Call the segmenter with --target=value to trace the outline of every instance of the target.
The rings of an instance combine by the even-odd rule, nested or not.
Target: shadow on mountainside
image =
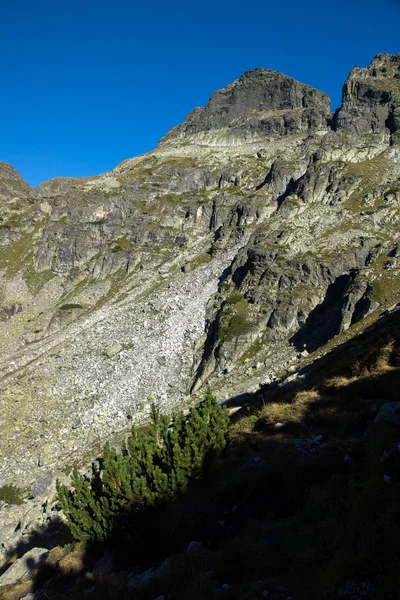
[[[306,347],[309,352],[313,352],[317,349],[325,344],[336,335],[339,334],[342,321],[342,309],[345,302],[346,292],[350,282],[354,278],[354,274],[339,276],[328,288],[324,300],[313,309],[307,318],[305,323],[299,330],[290,340],[298,350],[302,350]]]
[[[229,447],[224,456],[214,460],[183,494],[159,508],[123,516],[105,544],[81,544],[52,549],[47,561],[38,568],[30,588],[35,591],[35,600],[82,599],[189,600],[254,600],[265,597],[275,600],[285,600],[290,596],[298,600],[396,600],[400,581],[400,421],[379,419],[381,404],[400,401],[400,310],[386,315],[360,335],[336,348],[298,373],[308,375],[296,389],[285,386],[261,390],[232,418]],[[4,600],[12,600],[23,597],[11,589],[5,591]]]

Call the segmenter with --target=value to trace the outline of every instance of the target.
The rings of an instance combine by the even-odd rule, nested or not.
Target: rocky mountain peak
[[[30,192],[32,188],[27,182],[25,182],[17,170],[11,165],[5,162],[0,161],[0,197],[9,197],[26,194]]]
[[[330,107],[330,100],[326,94],[315,89],[277,71],[259,68],[247,72],[224,88],[213,93],[205,108],[196,108],[189,114],[184,123],[173,129],[163,138],[162,143],[173,142],[183,139],[195,143],[214,145],[232,145],[264,138],[268,136],[281,136],[325,127]]]
[[[338,128],[344,128],[354,125],[357,120],[369,113],[368,123],[363,124],[364,129],[369,127],[375,130],[381,130],[387,127],[392,133],[400,129],[400,54],[394,55],[381,53],[375,57],[368,67],[364,68],[354,67],[344,85],[342,93],[342,106],[338,116]]]

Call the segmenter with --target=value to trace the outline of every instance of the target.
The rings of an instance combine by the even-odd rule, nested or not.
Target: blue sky
[[[353,65],[366,66],[378,52],[400,53],[400,0],[336,0],[333,4],[312,0],[277,2],[254,0],[250,2],[204,0],[200,3],[150,1],[139,4],[132,1],[76,0],[2,0],[0,12],[0,159],[13,164],[33,186],[55,176],[88,176],[110,170],[121,161],[152,149],[169,129],[183,120],[193,107],[205,104],[213,91],[224,86],[247,70],[258,67],[276,69],[326,92],[331,96],[333,109],[339,105],[342,84]]]

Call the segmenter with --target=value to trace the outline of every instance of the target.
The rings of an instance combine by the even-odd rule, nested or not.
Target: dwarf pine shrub
[[[145,429],[133,429],[127,441],[120,451],[106,445],[100,467],[92,466],[92,475],[90,479],[84,477],[75,470],[69,487],[57,483],[58,499],[69,523],[71,531],[76,539],[101,541],[107,538],[115,528],[116,521],[121,515],[155,506],[173,497],[186,488],[190,480],[200,472],[206,458],[221,452],[226,444],[228,425],[228,415],[226,410],[219,405],[212,393],[208,391],[203,402],[191,411],[187,419],[183,414],[175,414],[171,423],[169,418],[153,408],[149,427]]]

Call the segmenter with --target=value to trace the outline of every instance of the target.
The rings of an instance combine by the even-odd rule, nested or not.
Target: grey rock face
[[[174,129],[163,139],[162,143],[178,138],[196,139],[196,134],[206,134],[214,130],[229,129],[229,134],[232,139],[240,139],[289,135],[295,133],[311,131],[326,127],[326,121],[329,115],[330,101],[327,95],[278,72],[266,69],[255,69],[244,74],[225,88],[214,93],[205,108],[197,108],[189,114],[185,122]]]
[[[16,583],[25,577],[34,570],[40,567],[40,566],[46,559],[49,553],[47,549],[41,548],[34,548],[28,552],[14,562],[0,578],[0,588],[7,585],[11,585]]]
[[[43,475],[34,481],[31,487],[31,493],[34,498],[40,498],[44,499],[51,498],[55,495],[56,489],[56,482],[57,476],[55,472],[50,472]]]
[[[360,69],[354,66],[343,88],[342,101],[342,106],[337,116],[337,125],[338,129],[352,126],[360,133],[366,133],[370,131],[382,131],[387,127],[392,133],[399,129],[398,117],[400,100],[400,55],[379,54],[371,63],[369,67]]]
[[[19,173],[12,166],[7,163],[0,161],[0,199],[8,198],[12,198],[29,194],[32,190],[31,186],[26,182],[23,179]]]

